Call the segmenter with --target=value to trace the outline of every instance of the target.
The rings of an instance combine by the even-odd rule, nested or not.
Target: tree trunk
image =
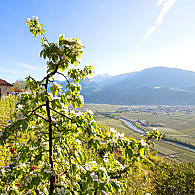
[[[49,100],[47,97],[46,103],[46,107],[47,113],[49,124],[49,162],[51,166],[52,171],[54,167],[53,166],[53,151],[52,136],[52,121],[50,109],[49,104]],[[55,182],[55,176],[51,175],[50,178],[50,183],[49,194],[52,195],[55,187],[54,188]],[[48,95],[48,77],[46,80],[46,91]]]

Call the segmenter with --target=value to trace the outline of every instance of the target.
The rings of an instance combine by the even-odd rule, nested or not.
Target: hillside
[[[107,76],[109,75],[98,77],[96,76],[87,86],[83,87],[82,94],[84,95],[86,103],[93,103],[116,104],[145,104],[149,105],[154,104],[195,104],[195,72],[194,72],[172,68],[160,67],[155,67],[136,72],[128,73],[115,76]]]
[[[82,89],[81,93],[85,98],[86,103],[108,104],[131,105],[158,105],[162,104],[177,105],[186,105],[188,104],[195,105],[195,72],[172,68],[160,67],[155,67],[136,72],[126,73],[115,76],[111,76],[107,74],[102,75],[98,75],[91,79],[87,78],[84,82],[80,82]],[[65,81],[55,81],[63,86],[67,86]]]

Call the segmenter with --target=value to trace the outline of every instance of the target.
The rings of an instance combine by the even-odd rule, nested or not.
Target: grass
[[[0,99],[0,132],[2,128],[4,128],[8,120],[11,119],[12,116],[15,108],[15,103],[17,99],[17,97],[15,96],[9,95],[11,96],[2,96]]]
[[[163,133],[164,133],[168,136],[179,139],[185,142],[191,143],[191,144],[195,145],[195,114],[191,114],[175,113],[160,115],[156,116],[151,113],[129,113],[123,112],[125,113],[121,113],[120,115],[128,119],[135,119],[139,118],[140,120],[144,120],[155,123],[161,124],[164,127],[159,127],[159,130]]]

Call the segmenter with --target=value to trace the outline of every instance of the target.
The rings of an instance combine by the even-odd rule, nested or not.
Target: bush
[[[188,194],[190,195],[195,194],[195,163],[188,163],[172,162],[160,160],[160,161],[155,162],[152,175],[153,179],[152,183],[154,184],[155,188],[155,194],[160,194],[164,195],[177,194],[185,195]]]

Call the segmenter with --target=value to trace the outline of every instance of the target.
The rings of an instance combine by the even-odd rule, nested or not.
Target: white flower
[[[1,170],[2,174],[6,173],[5,172],[5,169],[4,168]]]
[[[26,164],[24,163],[20,163],[20,165],[18,166],[25,168],[26,166]]]
[[[66,45],[63,45],[67,48],[71,49],[72,47],[73,49],[73,45],[64,44]]]
[[[44,194],[45,193],[48,191],[46,187],[44,187],[43,190]]]
[[[77,40],[77,43],[81,45],[82,45],[82,44],[81,40]]]
[[[113,146],[115,142],[115,139],[111,139],[110,142],[111,146]]]
[[[146,142],[142,139],[140,141],[141,145],[145,147],[146,146]]]
[[[82,116],[82,112],[78,112],[77,114],[76,112],[76,116]]]
[[[75,114],[75,111],[74,110],[70,110],[70,114]]]
[[[76,55],[78,55],[78,52],[76,48],[75,49],[74,48],[72,52]]]
[[[82,144],[80,140],[78,139],[76,140],[79,145],[81,145]]]
[[[52,100],[60,100],[60,97],[54,96],[56,97],[52,97]]]
[[[120,133],[120,138],[123,138],[124,137],[124,133],[122,133],[121,135]]]
[[[110,128],[110,132],[114,133],[115,135],[117,132],[114,128]]]
[[[90,170],[91,169],[91,165],[87,163],[85,167],[86,167],[86,170]]]
[[[98,181],[98,177],[97,174],[96,176],[94,172],[90,174],[91,177],[93,181]]]
[[[47,148],[47,143],[43,143],[42,146],[43,148]]]
[[[59,49],[60,51],[64,51],[64,46],[62,45]]]
[[[49,173],[53,172],[51,170],[47,169],[45,169],[44,172],[49,174]]]
[[[29,24],[30,20],[30,18],[27,18],[26,23],[27,24]]]
[[[23,105],[19,105],[21,104],[17,105],[18,109],[22,109],[23,107]]]
[[[15,190],[17,190],[19,188],[16,186],[11,187]]]
[[[60,89],[64,87],[63,86],[62,87],[59,83],[57,87]]]
[[[101,170],[107,174],[107,171],[105,167],[100,167],[99,170]]]
[[[74,42],[74,38],[66,38],[65,40],[69,42]]]
[[[152,195],[150,193],[146,193],[146,195]]]
[[[38,17],[37,16],[33,16],[34,21],[35,20],[38,20]]]
[[[63,38],[63,40],[65,36],[62,32],[59,36],[59,38]]]
[[[72,124],[73,129],[74,128],[77,128],[77,125],[76,124]]]
[[[30,93],[30,91],[25,91],[24,94],[29,95]]]
[[[103,195],[107,195],[107,193],[103,190],[101,191]]]
[[[96,161],[92,161],[88,163],[86,163],[85,168],[86,166],[86,170],[90,170],[92,166],[97,166],[97,165]]]
[[[104,159],[103,160],[105,163],[109,163],[109,160],[108,159]]]
[[[27,182],[30,183],[31,183],[32,180],[32,176],[30,176],[27,178]]]
[[[91,115],[95,114],[90,110],[86,110],[86,112],[87,112]]]
[[[112,180],[109,176],[108,178],[108,182],[111,182]]]

